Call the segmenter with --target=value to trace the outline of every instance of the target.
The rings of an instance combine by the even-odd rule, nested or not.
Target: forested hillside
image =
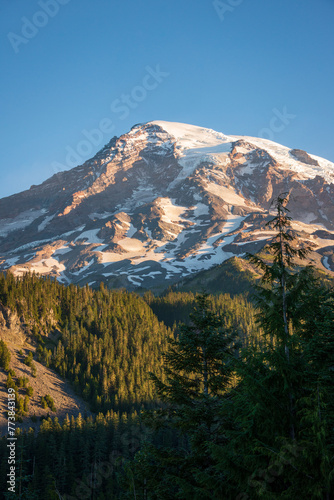
[[[129,411],[133,407],[137,408],[154,400],[153,386],[146,375],[151,371],[162,377],[162,353],[166,350],[168,337],[172,336],[172,330],[181,321],[186,321],[194,304],[195,297],[193,293],[186,294],[170,293],[162,298],[156,298],[151,294],[146,294],[144,299],[135,294],[124,291],[112,291],[105,289],[102,284],[99,291],[93,291],[87,286],[82,288],[71,285],[67,287],[49,278],[39,278],[34,275],[26,275],[20,280],[9,273],[0,277],[0,300],[4,306],[17,313],[26,329],[36,341],[37,359],[46,365],[55,368],[61,376],[72,382],[75,389],[89,403],[94,412],[113,410]],[[222,315],[226,324],[238,329],[241,337],[245,337],[254,327],[254,307],[242,298],[231,299],[229,295],[211,297],[213,309]]]
[[[49,278],[28,274],[19,279],[8,273],[0,276],[0,299],[3,311],[16,312],[30,340],[35,346],[35,353],[28,362],[33,366],[36,359],[59,372],[89,404],[92,411],[99,416],[71,418],[59,422],[57,418],[41,420],[41,430],[34,438],[32,431],[26,436],[21,433],[23,478],[21,486],[27,496],[22,498],[51,498],[55,483],[61,491],[74,494],[78,484],[74,481],[85,477],[86,472],[112,457],[111,468],[116,470],[116,457],[119,471],[123,470],[122,461],[132,456],[145,436],[152,433],[139,422],[140,409],[156,406],[157,401],[154,385],[149,376],[150,371],[165,381],[163,353],[167,350],[168,340],[177,335],[179,322],[189,322],[189,315],[196,302],[196,294],[171,292],[160,298],[148,293],[142,298],[133,293],[106,290],[102,285],[97,292],[88,287],[64,286]],[[228,295],[208,296],[212,309],[218,314],[226,327],[236,330],[243,341],[256,332],[253,306],[242,297],[232,298]],[[6,339],[3,335],[2,368],[8,373],[7,384],[17,389],[20,382],[10,369],[10,354],[7,356]],[[103,484],[103,490],[120,494],[122,480],[113,472]],[[179,439],[174,432],[165,431],[154,436],[154,442],[168,442],[177,444]],[[48,477],[45,488],[36,488],[42,476]],[[19,418],[26,421],[24,405]],[[86,459],[78,459],[78,448]],[[5,455],[1,467],[6,468]]]

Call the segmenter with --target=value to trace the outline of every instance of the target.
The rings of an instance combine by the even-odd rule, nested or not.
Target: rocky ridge
[[[27,191],[0,200],[0,261],[2,270],[9,269],[19,276],[29,270],[54,276],[61,282],[96,285],[102,280],[110,286],[123,286],[129,289],[163,287],[199,271],[207,269],[232,257],[259,250],[273,235],[264,225],[270,217],[271,200],[281,192],[291,191],[290,209],[296,234],[313,246],[315,264],[331,273],[334,269],[334,164],[297,149],[293,150],[264,139],[226,135],[209,129],[178,123],[156,121],[134,126],[130,132],[112,140],[90,160],[72,170],[56,174],[39,186],[33,186]]]

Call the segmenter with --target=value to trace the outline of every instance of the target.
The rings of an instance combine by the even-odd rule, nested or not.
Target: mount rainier
[[[205,128],[179,123],[154,121],[134,126],[127,134],[114,138],[91,159],[71,170],[56,174],[38,186],[33,186],[28,190],[0,200],[0,270],[10,270],[18,276],[29,270],[55,277],[62,282],[96,286],[102,281],[111,287],[142,288],[162,288],[236,256],[242,257],[247,252],[258,252],[273,235],[264,225],[270,218],[271,201],[282,192],[291,191],[290,209],[293,220],[292,226],[298,236],[313,247],[312,258],[319,269],[334,274],[334,164],[298,149],[291,149],[265,139],[242,136],[230,136]]]

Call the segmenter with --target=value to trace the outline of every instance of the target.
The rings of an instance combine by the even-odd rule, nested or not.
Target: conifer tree
[[[250,260],[263,271],[262,283],[258,288],[259,323],[265,335],[259,345],[248,347],[244,352],[237,370],[240,382],[232,395],[231,429],[227,432],[227,444],[224,448],[211,444],[212,455],[219,465],[219,470],[224,470],[232,491],[250,498],[328,498],[333,487],[333,444],[328,417],[329,401],[324,405],[325,386],[321,380],[320,356],[314,350],[315,346],[320,353],[325,349],[324,337],[329,339],[329,329],[333,333],[333,301],[323,301],[327,292],[333,297],[333,292],[324,289],[314,275],[311,265],[298,269],[295,259],[304,259],[310,248],[297,246],[296,240],[292,232],[287,206],[288,196],[278,196],[276,204],[277,215],[268,225],[276,229],[277,233],[267,249],[273,255],[272,264],[257,256],[249,256]],[[332,362],[328,356],[326,378],[331,372],[327,369]]]
[[[265,225],[278,232],[266,249],[273,255],[273,264],[269,265],[257,255],[247,255],[250,261],[263,271],[262,281],[262,288],[258,288],[258,304],[261,308],[260,322],[265,332],[274,338],[276,345],[284,349],[285,361],[283,370],[289,399],[290,437],[295,440],[294,411],[293,392],[289,373],[291,341],[291,327],[292,315],[289,308],[289,292],[293,291],[299,276],[293,269],[295,265],[295,258],[304,259],[310,251],[310,247],[300,247],[296,246],[295,238],[291,231],[291,218],[288,214],[290,210],[286,207],[289,201],[289,193],[280,194],[275,202],[276,216]]]
[[[11,359],[11,355],[9,350],[7,347],[7,346],[3,340],[0,340],[0,368],[4,368],[5,372],[9,370],[9,364]]]
[[[169,344],[169,349],[164,356],[167,379],[166,383],[161,382],[155,375],[150,376],[155,383],[159,396],[166,401],[178,404],[187,403],[191,400],[201,399],[205,396],[214,396],[224,391],[229,385],[234,368],[233,364],[235,349],[235,334],[223,329],[223,319],[211,311],[207,293],[197,296],[195,309],[190,315],[191,325],[184,324],[180,326],[178,338],[176,340],[170,339]]]
[[[212,489],[203,487],[203,476],[212,466],[206,443],[218,440],[225,422],[216,419],[222,398],[226,397],[231,387],[235,366],[235,356],[237,345],[235,334],[224,327],[224,319],[212,312],[207,294],[202,294],[196,297],[196,306],[190,317],[191,321],[190,325],[181,325],[178,338],[170,340],[169,348],[164,357],[165,365],[166,382],[162,382],[156,376],[150,375],[156,386],[158,396],[164,405],[160,410],[146,414],[147,425],[174,431],[174,439],[180,445],[175,448],[163,446],[159,449],[152,445],[148,445],[139,452],[135,463],[136,475],[140,478],[138,488],[142,488],[142,481],[146,482],[146,489],[154,492],[158,498],[191,498],[198,499],[213,498]]]

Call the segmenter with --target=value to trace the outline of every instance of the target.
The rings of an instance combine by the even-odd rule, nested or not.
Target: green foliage
[[[32,397],[34,392],[33,388],[31,386],[27,386],[26,389],[26,393],[28,397]]]
[[[182,324],[177,339],[170,341],[168,350],[164,357],[167,379],[165,383],[152,375],[159,398],[164,404],[161,409],[146,413],[145,421],[153,428],[169,429],[177,434],[179,443],[176,448],[164,447],[160,449],[148,443],[138,455],[133,466],[139,489],[145,480],[148,490],[155,493],[154,498],[213,498],[203,487],[203,479],[200,475],[213,466],[208,449],[208,443],[219,443],[222,424],[218,417],[222,400],[227,399],[233,385],[237,350],[236,333],[224,327],[224,319],[213,312],[208,296],[203,294],[197,296],[195,309],[190,315],[190,325]],[[160,471],[158,475],[153,471],[157,467]],[[220,485],[220,495],[222,490]]]
[[[29,397],[27,394],[24,399],[24,413],[27,413],[29,409]]]
[[[30,380],[26,377],[24,376],[22,377],[18,377],[17,380],[17,384],[19,388],[24,388],[22,387],[26,388],[29,381]]]
[[[31,352],[30,351],[28,355],[24,360],[24,364],[25,364],[31,368],[31,373],[33,377],[37,377],[36,376],[37,371],[36,366],[33,361],[33,353]]]
[[[263,270],[262,286],[258,288],[259,323],[265,335],[261,344],[250,346],[243,351],[237,371],[240,382],[232,396],[231,428],[225,433],[228,441],[224,448],[211,446],[212,453],[234,489],[239,488],[249,498],[329,498],[333,488],[333,469],[331,465],[334,449],[334,442],[331,430],[334,424],[333,398],[333,347],[334,291],[319,281],[310,266],[303,268],[297,267],[294,260],[305,258],[308,248],[296,247],[294,235],[289,229],[289,219],[286,208],[287,198],[279,197],[276,204],[277,215],[271,223],[278,233],[267,249],[273,254],[271,265],[254,255],[249,258]],[[276,468],[280,471],[276,474],[271,472]]]
[[[158,320],[144,300],[136,295],[122,291],[116,292],[109,291],[102,287],[96,292],[87,287],[81,288],[72,285],[66,287],[48,278],[37,278],[34,274],[25,276],[19,279],[8,273],[0,276],[0,299],[6,307],[11,307],[22,317],[27,325],[31,325],[31,332],[37,328],[52,336],[57,324],[57,331],[61,332],[53,343],[44,336],[40,341],[37,351],[37,359],[56,370],[61,376],[72,382],[75,390],[89,402],[93,410],[105,412],[112,408],[126,410],[143,405],[148,406],[154,404],[154,387],[147,375],[150,370],[161,376],[162,372],[161,354],[166,348],[171,332],[165,325]],[[24,362],[32,368],[32,376],[36,375],[36,370],[33,360],[33,356],[30,352]]]
[[[26,409],[28,406],[24,398],[20,397],[16,392],[16,415],[21,416],[25,415]]]
[[[18,433],[16,445],[17,454],[16,461],[16,488],[18,492],[21,487],[22,498],[45,500],[53,498],[60,498],[76,500],[86,498],[103,499],[120,498],[126,488],[121,483],[124,467],[124,460],[132,458],[135,452],[139,449],[146,434],[138,414],[134,412],[127,414],[110,411],[105,415],[99,414],[95,417],[67,417],[60,423],[56,417],[44,419],[38,434],[31,431]],[[5,436],[0,441],[0,471],[7,470],[8,451],[7,446],[8,442]],[[0,491],[6,492],[8,484],[6,474],[0,474]]]
[[[18,388],[13,379],[11,374],[9,372],[7,378],[6,383],[6,387],[8,388],[6,389],[11,388],[15,389],[15,391],[18,391]]]
[[[56,411],[55,404],[53,399],[50,395],[46,394],[48,395],[45,395],[45,400],[47,405],[51,410],[55,412]]]
[[[33,360],[33,354],[31,351],[27,354],[29,355],[24,359],[24,364],[30,367],[32,366]]]
[[[246,341],[247,337],[252,336],[257,334],[257,329],[255,325],[255,315],[256,311],[253,305],[244,297],[239,295],[232,298],[229,294],[223,294],[219,295],[208,295],[207,299],[211,309],[221,317],[224,327],[231,329],[239,333],[237,334]],[[189,292],[176,292],[170,291],[161,297],[156,297],[148,293],[143,296],[159,319],[164,322],[167,326],[172,327],[180,323],[189,323],[190,319],[190,315],[196,303],[196,294]]]
[[[55,412],[56,410],[55,404],[53,398],[48,394],[46,395],[41,397],[41,405],[43,409],[51,408],[51,411]]]
[[[182,324],[179,329],[178,338],[169,340],[169,348],[164,357],[165,363],[165,372],[167,376],[167,383],[163,383],[154,374],[152,377],[158,390],[158,394],[163,400],[180,403],[205,395],[216,395],[224,391],[231,381],[231,376],[233,369],[234,352],[236,351],[235,335],[223,328],[224,320],[216,314],[210,310],[210,303],[207,295],[203,294],[196,297],[196,305],[194,312],[190,314],[191,325]]]
[[[9,364],[11,359],[11,355],[9,350],[7,347],[7,346],[3,340],[0,340],[0,367],[7,371],[9,370]]]

